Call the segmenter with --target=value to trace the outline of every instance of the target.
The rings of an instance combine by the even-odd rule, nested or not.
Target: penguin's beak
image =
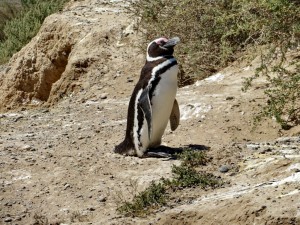
[[[180,38],[179,37],[175,37],[170,39],[161,47],[167,48],[172,47],[173,47],[178,43],[180,42]]]

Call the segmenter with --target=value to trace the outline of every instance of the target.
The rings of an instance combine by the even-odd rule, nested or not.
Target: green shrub
[[[200,186],[201,188],[212,187],[216,187],[220,185],[220,181],[218,178],[211,174],[204,172],[197,172],[195,168],[188,166],[184,166],[182,165],[178,166],[174,165],[172,168],[173,179],[171,180],[165,180],[165,184],[174,190],[183,188],[194,187]]]
[[[61,9],[63,5],[67,0],[22,0],[23,9],[21,13],[16,17],[12,19],[6,23],[3,30],[4,34],[4,40],[0,44],[0,63],[5,63],[14,53],[18,51],[32,39],[37,33],[45,18],[49,15]]]
[[[4,35],[3,29],[5,25],[5,23],[15,17],[21,9],[21,0],[13,0],[15,1],[9,0],[2,0],[0,3],[0,41],[3,41],[5,36]]]
[[[179,158],[182,162],[182,165],[185,166],[195,167],[197,166],[206,165],[209,161],[209,159],[204,151],[199,151],[193,150],[189,148],[184,148],[182,152],[179,154],[177,154],[178,160]]]
[[[257,68],[254,76],[247,79],[245,79],[243,91],[246,91],[251,85],[253,80],[259,77],[265,77],[268,83],[266,90],[264,92],[266,96],[267,102],[256,115],[254,122],[255,128],[265,117],[273,118],[281,125],[282,129],[289,129],[292,127],[300,124],[300,63],[299,59],[290,57],[288,61],[286,57],[287,50],[274,47],[269,51],[269,54],[261,55],[261,65]]]
[[[195,168],[198,166],[204,165],[208,160],[207,156],[202,153],[201,154],[197,151],[187,148],[177,157],[182,160],[183,160],[180,166],[173,165],[172,170],[173,179],[165,179],[163,178],[157,183],[152,182],[144,191],[134,196],[132,202],[124,201],[123,200],[122,205],[117,208],[117,211],[126,216],[143,216],[148,214],[154,209],[162,206],[167,204],[167,201],[174,191],[179,191],[184,188],[194,187],[198,186],[202,188],[213,187],[219,187],[222,183],[220,179],[211,174],[204,172],[198,172]],[[197,160],[191,160],[192,156],[196,156]]]
[[[255,120],[257,124],[263,117],[274,117],[279,124],[285,129],[298,124],[300,119],[299,111],[299,65],[296,69],[290,70],[284,57],[280,63],[275,65],[273,61],[276,56],[274,49],[281,49],[283,56],[292,49],[300,45],[300,0],[257,0],[253,1],[241,0],[205,0],[201,1],[193,0],[141,0],[133,3],[132,14],[141,18],[139,28],[143,33],[146,42],[160,36],[179,36],[182,40],[176,51],[177,57],[184,71],[183,75],[179,75],[179,85],[183,86],[197,80],[202,79],[226,66],[240,57],[248,57],[252,54],[255,58],[258,49],[264,49],[261,65],[255,76],[245,82],[245,90],[250,85],[252,80],[260,76],[265,76],[269,82],[269,87],[265,92],[268,101],[266,106],[262,108]],[[264,46],[273,46],[268,49]]]
[[[139,26],[144,34],[144,38],[147,42],[152,39],[161,36],[179,36],[182,42],[176,49],[177,58],[183,66],[186,76],[182,77],[180,81],[181,85],[185,85],[192,76],[195,80],[204,78],[222,68],[226,66],[231,62],[244,55],[250,47],[264,45],[270,43],[279,43],[283,40],[294,40],[299,38],[300,34],[300,5],[299,1],[284,0],[257,0],[253,1],[243,0],[205,0],[201,1],[195,0],[142,0],[134,2],[132,10],[133,15],[141,17]]]
[[[161,183],[155,184],[153,181],[148,188],[144,191],[135,196],[134,197],[133,202],[129,202],[125,201],[117,210],[121,213],[127,216],[141,216],[147,214],[147,213],[151,207],[152,208],[160,206],[165,204],[166,202],[166,187]]]

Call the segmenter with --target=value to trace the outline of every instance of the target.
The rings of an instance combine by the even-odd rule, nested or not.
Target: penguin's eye
[[[160,45],[164,45],[166,42],[162,40],[159,44]]]

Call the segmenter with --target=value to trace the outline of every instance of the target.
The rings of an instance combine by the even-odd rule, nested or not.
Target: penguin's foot
[[[146,152],[144,156],[142,157],[149,158],[147,157],[152,158],[173,158],[173,155],[163,152]]]
[[[163,158],[176,159],[176,154],[182,152],[182,149],[180,148],[172,148],[167,146],[163,146],[163,145],[156,148],[149,148],[147,152],[145,153],[144,157],[148,157]]]

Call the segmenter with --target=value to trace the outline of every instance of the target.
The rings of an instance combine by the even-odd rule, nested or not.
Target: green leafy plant
[[[222,183],[219,178],[207,173],[203,172],[197,172],[196,167],[206,164],[208,161],[207,156],[203,153],[187,148],[180,154],[177,155],[179,159],[183,160],[180,166],[173,165],[172,170],[173,179],[166,179],[162,178],[159,182],[155,183],[153,182],[143,191],[134,196],[132,202],[124,201],[123,200],[122,205],[117,208],[117,211],[126,216],[143,216],[148,214],[155,209],[167,204],[168,199],[175,191],[179,191],[183,189],[183,188],[196,187],[206,188],[211,187],[215,188],[221,185]],[[192,160],[192,156],[196,156],[196,160]]]
[[[140,19],[139,27],[141,32],[144,34],[143,38],[146,42],[160,36],[179,36],[181,39],[181,44],[176,50],[177,57],[184,70],[184,76],[180,76],[180,85],[186,85],[196,80],[204,78],[229,64],[249,52],[249,49],[271,43],[278,43],[283,40],[287,40],[298,39],[300,35],[300,6],[299,1],[283,0],[273,0],[269,1],[261,0],[252,1],[242,0],[227,0],[217,1],[205,0],[201,1],[193,0],[149,0],[141,0],[133,3],[130,9],[134,16],[138,16]]]
[[[141,0],[135,2],[130,9],[133,15],[140,18],[139,28],[146,42],[160,36],[179,36],[181,40],[180,47],[176,48],[176,54],[184,72],[179,75],[180,87],[189,84],[197,80],[202,79],[228,65],[239,58],[252,58],[257,56],[257,50],[264,50],[261,64],[254,77],[245,81],[245,90],[254,78],[265,76],[269,83],[269,87],[265,92],[268,102],[255,119],[256,124],[266,117],[274,117],[284,130],[299,123],[299,66],[290,70],[285,54],[300,45],[300,2],[295,0],[272,0],[268,1],[262,0],[251,1],[243,0],[227,0],[217,1],[205,0],[201,1],[193,0],[157,0]],[[281,49],[281,62],[275,62],[274,58],[278,56],[275,50]],[[268,48],[265,46],[273,46]]]
[[[206,165],[210,160],[209,159],[204,151],[199,151],[193,150],[189,148],[184,148],[182,152],[183,153],[177,154],[177,158],[181,160],[183,166],[187,166],[194,167],[202,165]]]
[[[221,184],[220,183],[219,179],[213,175],[205,172],[197,172],[195,168],[188,166],[181,165],[179,166],[175,166],[175,165],[172,167],[173,179],[166,182],[172,189],[181,188],[194,187],[199,186],[203,188],[210,187],[216,187]]]
[[[126,216],[141,216],[147,214],[150,208],[154,209],[153,208],[166,204],[166,198],[167,200],[166,192],[166,188],[164,184],[160,183],[156,184],[153,181],[147,189],[135,196],[132,202],[128,202],[126,201],[117,209],[118,211]]]
[[[0,41],[4,40],[4,34],[3,29],[5,25],[6,22],[17,16],[18,12],[20,11],[22,7],[21,4],[21,0],[2,0],[0,3]]]
[[[257,68],[254,76],[245,80],[243,90],[245,91],[251,87],[253,81],[259,77],[263,77],[268,81],[268,86],[264,92],[266,96],[267,102],[265,106],[263,106],[257,116],[255,117],[254,124],[256,127],[264,117],[273,118],[281,125],[282,129],[287,129],[300,124],[300,63],[296,56],[293,60],[292,56],[288,61],[286,57],[288,51],[284,48],[271,48],[267,55],[261,55],[261,65]],[[287,46],[288,44],[282,45]]]
[[[0,44],[0,63],[6,63],[11,56],[18,51],[32,39],[36,35],[42,24],[45,18],[49,15],[61,9],[64,4],[67,0],[41,0],[43,1],[35,0],[22,0],[22,4],[23,8],[21,12],[17,16],[6,22],[3,28],[4,37]]]

